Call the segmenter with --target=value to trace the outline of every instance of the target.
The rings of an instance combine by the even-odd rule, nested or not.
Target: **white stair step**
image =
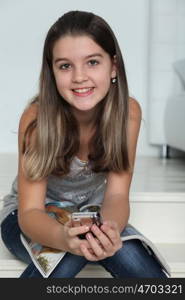
[[[163,243],[167,244],[174,243],[181,244],[181,243],[185,244],[185,220],[184,216],[185,208],[185,193],[178,193],[156,192],[136,192],[130,194],[130,205],[131,207],[130,212],[130,217],[129,222],[155,243],[163,244]]]

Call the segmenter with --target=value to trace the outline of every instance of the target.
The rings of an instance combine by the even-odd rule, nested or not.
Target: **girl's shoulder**
[[[37,118],[38,110],[38,104],[37,102],[33,102],[29,104],[28,104],[24,110],[22,114],[20,119],[20,123],[21,127],[27,127],[30,123],[31,122]]]
[[[27,105],[22,114],[20,118],[19,123],[18,140],[20,149],[24,149],[24,145],[27,145],[28,141],[32,142],[35,139],[35,128],[33,128],[34,130],[31,130],[32,134],[29,139],[27,136],[28,129],[30,128],[33,129],[29,126],[31,126],[37,118],[38,108],[38,104],[35,102],[31,102],[31,103]]]
[[[142,111],[141,107],[139,103],[135,98],[131,97],[129,97],[129,119],[132,120],[136,120],[140,121],[142,117]]]
[[[21,150],[25,142],[27,144],[29,140],[30,142],[34,141],[35,135],[35,130],[33,131],[31,136],[30,137],[26,137],[27,134],[26,133],[31,124],[37,119],[38,108],[38,104],[34,102],[27,105],[22,114],[19,121],[19,127],[18,136],[19,146]]]
[[[25,115],[23,116],[31,118],[35,118],[37,117],[38,109],[38,102],[34,101],[33,101],[27,105],[24,110],[22,116]]]

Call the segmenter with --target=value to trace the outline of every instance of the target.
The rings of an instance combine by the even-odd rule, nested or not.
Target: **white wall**
[[[19,119],[23,109],[29,98],[33,96],[37,90],[43,44],[47,32],[50,26],[54,23],[56,19],[69,10],[84,10],[91,11],[105,18],[112,27],[119,41],[120,46],[122,50],[128,77],[130,92],[137,98],[141,105],[145,122],[142,123],[138,147],[138,154],[145,155],[157,155],[155,147],[148,146],[147,137],[148,126],[147,105],[148,59],[148,10],[149,0],[116,0],[118,1],[96,0],[92,1],[82,0],[75,1],[71,0],[66,1],[58,0],[49,1],[41,0],[17,0],[13,1],[9,0],[0,0],[0,34],[1,38],[0,57],[0,80],[1,84],[0,95],[0,152],[17,152],[17,132]]]
[[[178,60],[185,59],[185,0],[157,0],[153,1],[151,0],[150,13],[150,21],[151,33],[149,39],[150,50],[149,71],[149,128],[148,133],[149,141],[153,144],[165,144],[164,117],[166,103],[169,97],[169,96],[178,94],[180,88],[178,78],[174,72],[173,63]]]

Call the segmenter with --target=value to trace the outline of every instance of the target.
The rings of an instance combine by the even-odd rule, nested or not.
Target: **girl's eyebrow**
[[[94,57],[103,57],[103,55],[99,53],[93,53],[95,54],[91,54],[85,57],[84,59],[88,59]],[[54,61],[55,64],[60,61],[70,61],[70,59],[63,57],[65,58],[56,58]]]

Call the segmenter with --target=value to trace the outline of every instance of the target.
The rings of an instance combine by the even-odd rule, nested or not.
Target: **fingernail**
[[[90,238],[92,237],[90,233],[89,233],[86,235],[88,239],[92,239]]]

